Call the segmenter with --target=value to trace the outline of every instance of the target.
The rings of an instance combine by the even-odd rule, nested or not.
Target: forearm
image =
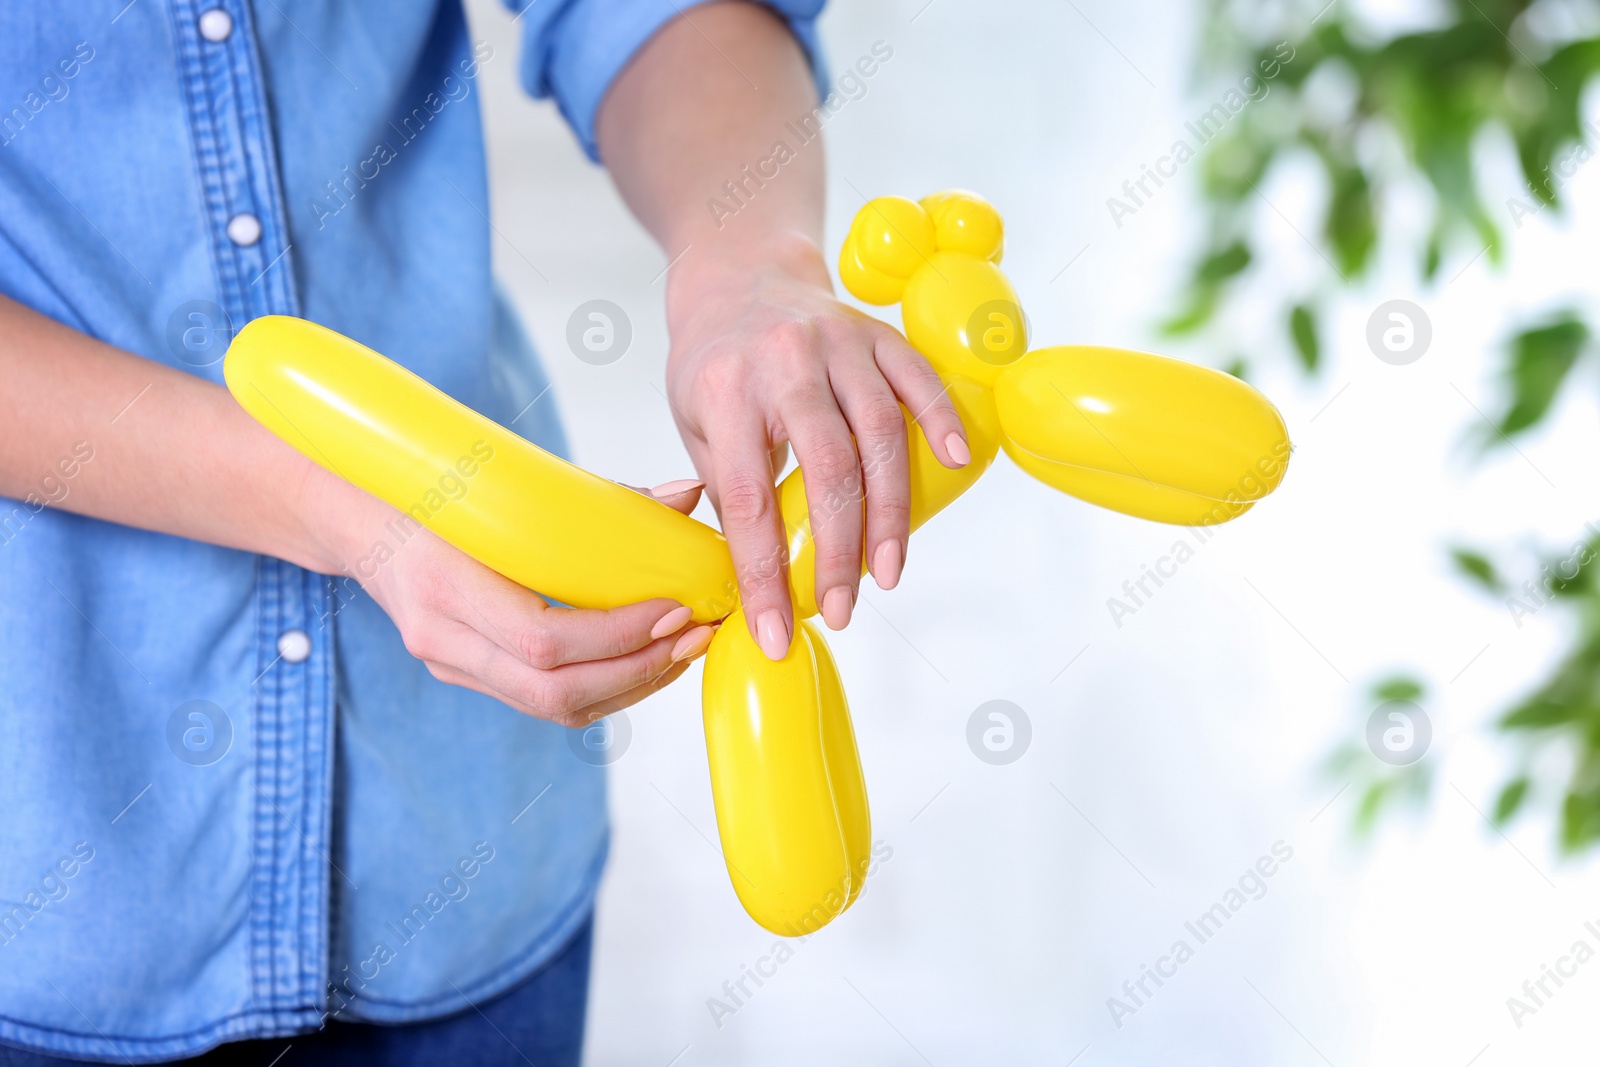
[[[865,558],[883,589],[896,585],[905,559],[910,490],[904,410],[912,412],[941,462],[957,468],[970,460],[960,422],[934,370],[894,329],[835,300],[821,241],[824,156],[810,113],[816,98],[804,54],[787,27],[768,10],[751,3],[694,7],[661,29],[617,78],[600,110],[597,126],[601,154],[626,201],[672,259],[665,306],[672,341],[666,381],[677,424],[728,536],[747,624],[769,658],[782,658],[795,631],[785,569],[787,547],[772,483],[785,446],[792,445],[805,479],[814,545],[814,600],[835,629],[849,622]]]
[[[684,253],[681,264],[689,273],[719,255],[755,247],[782,248],[798,240],[820,246],[824,197],[824,155],[820,135],[803,144],[786,123],[808,116],[817,99],[806,58],[785,24],[769,10],[752,3],[735,2],[693,7],[666,25],[620,74],[603,103],[596,123],[601,155],[626,202],[672,258]]]
[[[314,518],[336,505],[360,509],[377,503],[290,449],[253,421],[222,387],[99,342],[0,295],[0,465],[0,494],[133,526],[283,558],[315,570],[336,572],[338,555]]]

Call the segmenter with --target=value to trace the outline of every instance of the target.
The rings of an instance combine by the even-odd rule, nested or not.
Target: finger
[[[568,726],[584,722],[583,710],[654,681],[675,665],[671,655],[677,640],[670,637],[655,641],[633,653],[606,660],[579,662],[549,670],[534,669],[491,641],[459,641],[441,661],[430,662],[430,669],[444,680],[483,692],[532,715]]]
[[[453,616],[531,668],[546,670],[577,662],[609,659],[635,651],[685,626],[693,610],[663,597],[609,610],[558,608],[506,578],[482,567],[467,571],[467,579],[445,577],[458,600],[449,607]]]
[[[678,479],[647,489],[626,483],[618,483],[639,494],[650,497],[686,515],[692,513],[699,501],[706,482],[694,479]]]
[[[660,691],[683,674],[690,667],[690,662],[681,662],[673,665],[664,673],[651,681],[568,714],[561,719],[552,719],[542,710],[526,704],[481,682],[464,672],[445,666],[433,666],[431,671],[438,680],[482,693],[525,714],[573,728],[581,728],[606,715],[633,705]]]
[[[690,665],[689,661],[676,663],[660,676],[644,684],[580,710],[578,726],[586,725],[597,719],[640,702],[665,688],[687,671]]]
[[[688,662],[675,665],[657,679],[588,708],[580,709],[560,724],[580,729],[605,715],[632,705],[659,691],[689,668]],[[440,681],[479,692],[532,717],[549,719],[542,712],[488,686],[462,671],[443,665],[429,665],[433,676]]]
[[[672,647],[670,664],[665,671],[639,685],[570,712],[541,703],[537,705],[529,701],[527,691],[520,691],[514,682],[493,684],[469,672],[445,663],[429,663],[430,672],[441,681],[485,694],[529,715],[575,726],[584,725],[603,715],[632,705],[660,690],[682,675],[693,661],[704,654],[714,633],[713,626],[697,626],[677,638]],[[521,676],[513,661],[509,669],[518,672],[505,677],[512,678]],[[481,641],[483,637],[469,631],[467,635]],[[491,663],[485,658],[480,669],[487,669]],[[563,713],[563,718],[552,718],[552,713]]]
[[[858,449],[831,386],[825,391],[801,391],[791,401],[783,418],[804,476],[814,550],[816,594],[830,627],[846,623],[858,592],[863,554],[862,547],[864,486]],[[878,388],[899,416],[891,395],[880,380]]]
[[[927,360],[892,329],[885,328],[879,335],[874,347],[874,358],[884,378],[922,431],[936,457],[946,468],[957,469],[970,463],[971,454],[966,432],[956,411],[947,394],[947,388]]]
[[[436,680],[483,694],[531,717],[549,720],[547,716],[539,710],[521,703],[515,698],[492,687],[468,673],[445,664],[429,662],[428,667],[430,672]]]
[[[531,666],[547,670],[588,663],[608,661],[644,649],[652,642],[677,634],[691,620],[692,609],[665,598],[607,610],[593,609],[552,608],[539,617],[539,630],[521,636],[516,645],[523,653],[520,657]]]
[[[747,408],[741,409],[738,423],[730,428],[715,442],[716,466],[716,502],[736,573],[750,634],[770,659],[779,660],[786,654],[793,631],[792,610],[788,595],[786,546],[770,468],[770,450],[766,427]]]
[[[686,515],[691,514],[699,503],[706,482],[694,479],[679,479],[661,484],[649,490],[649,494],[659,501]]]
[[[874,579],[882,589],[895,587],[905,562],[910,530],[910,480],[905,419],[900,406],[884,379],[873,369],[858,365],[834,374],[834,390],[856,442],[865,494],[865,549]],[[837,586],[823,590],[819,567],[819,602],[829,628],[841,629],[850,617]],[[855,572],[859,575],[859,556]]]

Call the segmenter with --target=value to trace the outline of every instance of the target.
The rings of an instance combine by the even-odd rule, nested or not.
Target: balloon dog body
[[[230,391],[253,416],[308,457],[394,506],[493,569],[553,599],[580,607],[608,607],[663,596],[692,607],[696,621],[725,620],[707,651],[703,688],[704,724],[717,819],[729,876],[746,911],[768,930],[792,936],[816,931],[851,905],[864,885],[871,845],[867,798],[845,694],[826,643],[814,624],[802,622],[784,660],[770,662],[748,635],[726,542],[713,528],[547,453],[356,342],[303,320],[266,316],[240,330],[223,367]],[[1040,481],[1093,503],[1154,521],[1209,525],[1239,516],[1282,481],[1290,448],[1282,418],[1260,393],[1229,375],[1155,355],[1079,345],[1027,351],[1027,326],[1015,293],[999,266],[1003,248],[1002,220],[989,204],[972,194],[947,191],[922,200],[882,197],[861,208],[841,252],[840,275],[852,294],[872,304],[901,303],[906,337],[937,369],[966,428],[972,461],[957,471],[940,465],[907,412],[913,531],[952,502],[985,472],[1001,449]],[[798,469],[777,490],[788,541],[789,585],[798,621],[817,614],[812,528],[861,500],[809,501]]]

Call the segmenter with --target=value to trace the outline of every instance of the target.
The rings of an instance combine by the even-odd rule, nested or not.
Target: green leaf
[[[1513,710],[1502,718],[1500,724],[1503,729],[1525,729],[1534,730],[1547,729],[1575,721],[1579,718],[1584,709],[1574,703],[1546,698],[1534,698]]]
[[[1283,146],[1274,138],[1260,136],[1247,114],[1245,123],[1234,125],[1233,132],[1208,143],[1201,170],[1201,185],[1208,198],[1224,203],[1239,203],[1254,195],[1266,169]]]
[[[1330,752],[1324,759],[1323,768],[1331,778],[1346,778],[1364,771],[1370,767],[1372,753],[1365,743],[1359,744],[1345,743]]]
[[[1569,792],[1563,801],[1561,829],[1561,842],[1564,849],[1570,852],[1580,850],[1600,838],[1600,792],[1589,790]]]
[[[1493,820],[1497,825],[1503,825],[1512,819],[1527,797],[1531,781],[1525,776],[1519,776],[1505,785],[1500,792],[1494,805]]]
[[[1313,311],[1306,304],[1297,304],[1292,309],[1289,316],[1289,325],[1290,333],[1304,370],[1314,374],[1318,368],[1320,359],[1320,346]]]
[[[1243,381],[1248,381],[1249,364],[1243,356],[1236,356],[1221,368],[1225,374],[1226,373]]]
[[[1398,700],[1419,700],[1423,695],[1425,690],[1422,684],[1413,678],[1402,676],[1395,676],[1375,686],[1373,690],[1374,697],[1381,701]]]
[[[1215,312],[1219,295],[1215,288],[1210,287],[1194,291],[1187,306],[1183,310],[1159,324],[1162,332],[1172,336],[1180,336],[1191,333],[1205,325]]]
[[[1569,312],[1548,325],[1524,331],[1512,339],[1511,362],[1506,384],[1510,393],[1510,405],[1496,427],[1505,438],[1535,426],[1545,418],[1565,379],[1589,339],[1589,329],[1575,314]]]
[[[1451,556],[1460,571],[1490,592],[1498,592],[1504,589],[1504,584],[1498,575],[1491,561],[1478,552],[1462,547],[1456,547],[1451,550]]]
[[[1595,584],[1597,564],[1600,559],[1600,535],[1587,540],[1576,543],[1568,552],[1549,561],[1551,577],[1550,588],[1554,595],[1565,598],[1594,597],[1598,591]]]
[[[1386,779],[1381,779],[1371,783],[1362,795],[1353,820],[1354,827],[1358,834],[1367,834],[1372,830],[1388,796],[1390,781]]]
[[[1243,271],[1250,265],[1252,257],[1250,250],[1242,241],[1236,241],[1226,247],[1210,254],[1200,263],[1195,272],[1196,283],[1203,285],[1214,285],[1235,276]]]
[[[1333,188],[1326,216],[1324,230],[1336,253],[1342,273],[1348,280],[1364,272],[1377,241],[1377,230],[1370,184],[1364,171],[1357,167],[1341,167],[1333,172]]]
[[[1422,273],[1425,280],[1431,281],[1436,277],[1442,262],[1442,245],[1440,237],[1436,234],[1426,242],[1422,266]]]

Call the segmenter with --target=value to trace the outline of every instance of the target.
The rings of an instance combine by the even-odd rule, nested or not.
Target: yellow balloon
[[[878,305],[887,305],[900,301],[905,285],[905,279],[887,274],[865,265],[861,259],[857,242],[852,237],[842,245],[839,262],[840,276],[849,291],[865,302]]]
[[[988,469],[1000,448],[1000,426],[991,391],[969,380],[958,378],[949,381],[947,393],[966,429],[972,462],[959,469],[946,468],[934,455],[919,425],[902,406],[908,429],[911,504],[910,527],[913,532],[967,490]],[[802,471],[798,467],[781,482],[778,492],[780,510],[786,532],[789,589],[796,618],[809,618],[819,612],[815,575],[815,552],[813,523],[822,524],[849,507],[858,510],[863,506],[860,496],[839,500],[809,500]],[[861,458],[866,465],[883,459],[869,455]],[[862,572],[866,572],[866,561],[863,557]]]
[[[801,628],[811,643],[816,665],[824,751],[852,877],[846,908],[853,904],[864,887],[871,859],[871,829],[868,799],[850,714],[843,685],[822,630],[806,622]]]
[[[1003,253],[1003,222],[998,212],[981,196],[962,190],[946,190],[924,198],[919,202],[929,215],[935,227],[935,245],[942,250],[959,252],[985,259],[998,265]]]
[[[705,734],[719,834],[729,875],[745,911],[761,926],[783,936],[812,934],[843,912],[858,895],[870,860],[870,825],[866,795],[847,705],[828,649],[814,623],[801,622],[785,659],[773,663],[754,642],[740,611],[721,625],[706,655],[702,700]]]
[[[852,227],[852,234],[861,261],[866,267],[894,277],[907,277],[924,264],[935,249],[936,233],[933,221],[921,205],[903,197],[887,196],[870,201],[859,213]]]
[[[232,395],[257,420],[314,461],[393,506],[487,566],[545,596],[578,607],[611,608],[660,596],[691,606],[696,620],[707,623],[727,615],[738,603],[734,572],[724,537],[715,530],[652,499],[560,459],[456,401],[397,364],[336,332],[294,317],[270,316],[251,321],[235,336],[224,363],[224,376]]]
[[[963,377],[993,390],[1005,450],[1021,468],[1045,483],[1091,503],[1154,521],[1189,524],[1219,524],[1245,513],[1282,481],[1292,447],[1282,417],[1261,393],[1236,378],[1197,365],[1145,353],[1095,346],[1059,346],[1030,352],[1027,321],[1014,290],[999,266],[1005,233],[1000,215],[977,194],[947,189],[918,202],[933,231],[933,252],[926,250],[926,232],[901,197],[877,198],[859,209],[841,258],[872,259],[877,270],[840,272],[846,287],[863,300],[884,305],[888,293],[898,290],[906,337],[946,380]],[[794,524],[788,523],[795,556]]]
[[[1002,369],[1022,358],[1028,347],[1027,324],[1016,293],[1005,274],[990,261],[970,255],[939,250],[907,281],[902,298],[902,314],[907,340],[944,376],[964,376],[992,389]]]
[[[780,935],[812,933],[848,908],[861,892],[872,852],[867,796],[843,686],[821,632],[805,619],[817,613],[813,527],[862,504],[860,497],[810,501],[799,469],[778,487],[797,632],[783,661],[770,662],[749,636],[726,543],[720,533],[635,492],[575,467],[467,408],[391,361],[336,333],[300,320],[269,316],[250,323],[236,336],[223,368],[230,391],[254,417],[313,460],[388,502],[481,562],[538,592],[574,606],[612,607],[660,596],[688,605],[701,623],[726,617],[707,651],[702,700],[713,795],[729,877],[751,918]],[[840,277],[857,298],[879,305],[901,302],[907,338],[935,366],[965,427],[972,460],[958,471],[940,465],[907,411],[913,531],[975,484],[1002,447],[1025,470],[1043,482],[1092,503],[1157,521],[1200,524],[1226,521],[1246,511],[1282,481],[1291,449],[1285,426],[1271,402],[1241,380],[1180,361],[1113,348],[1062,346],[1029,352],[1027,321],[1000,263],[1005,233],[999,213],[977,195],[952,189],[922,199],[878,198],[860,209],[840,254]]]
[[[1001,374],[994,391],[1008,454],[1031,475],[1067,493],[1117,511],[1160,522],[1205,526],[1234,519],[1279,485],[1285,473],[1291,447],[1281,415],[1258,391],[1229,374],[1163,356],[1095,346],[1061,346],[1034,351]]]

